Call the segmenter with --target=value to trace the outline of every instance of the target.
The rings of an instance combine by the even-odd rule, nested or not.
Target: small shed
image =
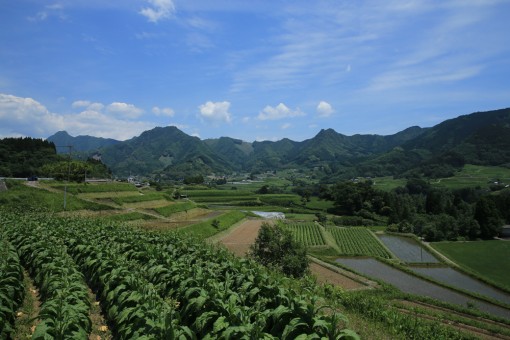
[[[503,238],[510,239],[510,225],[506,225],[502,227],[501,232],[501,237]]]

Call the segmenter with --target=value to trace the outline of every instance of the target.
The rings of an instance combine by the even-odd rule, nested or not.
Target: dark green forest
[[[91,177],[110,177],[110,173],[107,167],[100,162],[89,158],[87,161],[69,160],[69,156],[57,154],[55,144],[46,140],[27,137],[21,138],[8,138],[0,139],[0,177],[16,177],[20,178],[37,177],[52,177],[58,180],[63,180],[67,179],[79,182],[84,181],[86,176]]]
[[[335,218],[335,225],[377,225],[386,224],[388,231],[408,233],[413,233],[423,238],[427,241],[491,239],[500,233],[502,225],[510,223],[510,190],[506,189],[496,192],[488,192],[480,189],[470,188],[464,188],[455,190],[431,187],[427,179],[419,178],[410,178],[404,187],[400,187],[388,192],[376,189],[372,185],[371,181],[356,183],[350,181],[337,183],[330,186],[317,186],[314,191],[320,198],[334,201],[334,206],[329,212],[343,217]]]

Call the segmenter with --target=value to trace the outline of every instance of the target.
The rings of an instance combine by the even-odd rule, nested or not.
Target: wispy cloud
[[[160,108],[156,106],[157,107],[153,107],[152,112],[157,116],[163,116],[172,117],[176,114],[175,113],[173,109],[168,107],[164,108]]]
[[[172,16],[175,11],[175,7],[172,0],[146,0],[150,5],[150,7],[146,7],[141,9],[139,13],[147,18],[151,22],[156,23],[162,20],[168,19]]]
[[[68,16],[65,14],[63,5],[59,3],[53,3],[55,4],[47,5],[44,8],[44,9],[38,12],[33,16],[28,17],[28,20],[31,21],[37,22],[38,21],[44,21],[50,18],[51,17],[55,17],[63,21],[68,20]]]

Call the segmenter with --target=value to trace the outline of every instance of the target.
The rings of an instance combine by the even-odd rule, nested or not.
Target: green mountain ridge
[[[228,137],[202,140],[190,136],[173,126],[156,128],[144,132],[139,136],[123,142],[103,146],[97,149],[102,155],[103,162],[111,168],[114,174],[119,176],[138,175],[153,175],[171,178],[212,174],[222,175],[236,171],[253,172],[291,168],[318,170],[318,176],[336,177],[393,175],[402,176],[412,173],[433,177],[450,172],[464,164],[510,165],[510,108],[486,112],[478,112],[448,120],[429,128],[414,126],[389,136],[356,134],[351,136],[341,134],[332,129],[324,129],[312,138],[299,142],[287,138],[277,141],[256,141],[252,143]],[[47,140],[54,140],[53,136]]]
[[[98,150],[105,147],[111,146],[122,142],[120,141],[109,138],[95,137],[86,135],[82,136],[78,136],[74,137],[70,135],[65,131],[60,131],[47,138],[47,140],[54,143],[57,147],[57,153],[68,153],[66,146],[72,146],[73,151],[84,152]]]

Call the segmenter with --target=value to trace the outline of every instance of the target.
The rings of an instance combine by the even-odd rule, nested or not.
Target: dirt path
[[[89,288],[88,294],[91,305],[89,317],[92,323],[92,329],[89,335],[88,340],[105,340],[112,339],[112,335],[110,330],[107,325],[101,309],[99,301],[96,301],[96,296]]]
[[[258,220],[248,220],[234,228],[215,241],[224,245],[228,249],[238,256],[246,256],[251,244],[255,242],[257,235],[264,220],[256,219]],[[323,283],[328,283],[339,286],[346,290],[365,289],[367,286],[363,284],[315,262],[310,262],[310,269],[313,275],[317,277],[318,282]]]
[[[19,340],[31,339],[32,335],[35,330],[36,326],[39,322],[38,317],[41,303],[39,299],[39,293],[28,273],[29,272],[24,271],[24,276],[25,296],[22,304],[17,313],[14,327],[15,331],[12,335],[13,339],[21,339]]]

